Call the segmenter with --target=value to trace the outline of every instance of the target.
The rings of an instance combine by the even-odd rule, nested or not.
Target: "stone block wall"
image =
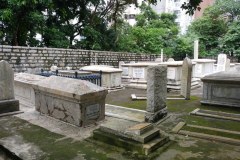
[[[92,64],[111,65],[115,67],[118,67],[119,60],[120,61],[128,62],[133,61],[154,61],[155,59],[160,57],[160,55],[140,54],[121,52],[99,51],[90,50],[70,49],[48,48],[32,47],[10,46],[4,45],[0,45],[0,60],[4,60],[8,61],[13,68],[15,72],[26,72],[32,69],[39,69],[49,70],[52,65],[56,65],[62,69],[67,66],[72,67],[72,69],[79,69],[80,67]]]

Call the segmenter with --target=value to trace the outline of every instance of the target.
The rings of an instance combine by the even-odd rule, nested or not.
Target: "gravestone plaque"
[[[0,113],[3,113],[17,111],[19,110],[19,101],[14,99],[14,73],[11,67],[7,62],[2,60],[1,62],[0,60]]]
[[[143,80],[144,76],[144,68],[133,68],[133,78],[142,78]]]
[[[167,78],[170,79],[175,79],[176,73],[176,69],[173,67],[168,67],[167,72]]]
[[[159,65],[157,66],[152,66],[148,67],[147,72],[147,79],[148,77],[147,84],[147,105],[145,117],[145,121],[148,122],[156,122],[165,116],[166,116],[167,112],[166,106],[167,88],[167,66],[163,65]]]
[[[226,70],[227,60],[227,55],[225,54],[220,54],[218,55],[217,68],[217,72],[224,71]]]
[[[94,105],[90,105],[86,107],[86,118],[87,120],[94,119],[98,118],[100,115],[100,105],[98,104],[92,104]]]
[[[189,100],[190,98],[191,86],[192,70],[192,64],[191,60],[187,57],[186,57],[183,62],[182,69],[181,87],[181,95],[184,96],[186,100]]]
[[[122,72],[123,70],[122,75],[124,76],[128,76],[128,67],[122,67]]]

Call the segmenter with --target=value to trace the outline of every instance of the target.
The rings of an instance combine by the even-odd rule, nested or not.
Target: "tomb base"
[[[17,111],[19,111],[19,101],[14,99],[10,99],[12,100],[6,100],[0,101],[0,114],[5,113]]]
[[[145,122],[154,123],[158,121],[167,115],[167,107],[164,108],[154,113],[148,112],[146,112],[145,117]]]

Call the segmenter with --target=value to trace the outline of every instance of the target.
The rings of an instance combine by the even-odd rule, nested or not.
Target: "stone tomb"
[[[6,61],[2,60],[1,62],[0,60],[0,114],[10,112],[19,111],[19,101],[17,100],[15,100],[14,92],[14,88],[13,84],[14,82],[14,73],[11,67]]]
[[[207,59],[195,59],[191,61],[196,63],[193,71],[193,77],[196,78],[200,79],[201,78],[209,74],[215,73],[214,72],[214,64],[216,61],[217,60]]]
[[[87,81],[73,79],[62,77],[52,76],[44,80],[40,81],[35,85],[33,85],[35,93],[35,98],[36,110],[42,113],[61,120],[81,127],[86,125],[91,124],[104,119],[105,115],[105,99],[108,92],[107,90],[103,88],[91,83]]]
[[[240,72],[232,71],[222,71],[224,72],[219,72],[206,76],[202,78],[203,84],[203,95],[201,103],[203,104],[218,105],[234,107],[240,107]]]
[[[48,78],[49,77],[45,77],[37,75],[25,73],[16,73],[14,76],[14,83],[15,95],[16,99],[18,99],[20,103],[20,105],[27,107],[35,108],[35,95],[34,90],[32,86],[34,84],[35,84],[40,81]]]
[[[142,62],[131,64],[123,64],[122,66],[123,70],[126,70],[126,74],[122,74],[126,77],[124,77],[125,80],[127,76],[129,80],[129,83],[125,85],[133,88],[137,88],[146,89],[147,87],[147,67],[151,66],[162,65],[167,65],[167,77],[168,81],[167,84],[167,88],[170,89],[180,90],[181,88],[181,79],[182,67],[183,61],[173,61],[169,62]],[[192,88],[199,85],[198,84],[197,79],[193,78],[192,77],[192,81],[191,85]],[[194,61],[193,64],[193,68],[195,64],[195,62]]]
[[[121,78],[122,70],[117,68],[114,68],[110,66],[92,65],[94,66],[86,66],[81,68],[80,70],[84,71],[88,71],[94,73],[100,73],[98,72],[102,71],[102,86],[107,88],[110,89],[121,88],[122,86],[121,82]]]

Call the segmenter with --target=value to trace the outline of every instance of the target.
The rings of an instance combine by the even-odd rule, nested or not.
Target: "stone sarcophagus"
[[[42,113],[63,121],[79,126],[83,126],[94,123],[98,121],[103,120],[105,116],[105,99],[108,92],[105,88],[100,87],[87,81],[80,80],[62,77],[51,76],[50,78],[43,80],[39,82],[33,86],[35,93],[35,100],[36,110]]]
[[[235,72],[233,71],[229,72],[223,71],[221,72],[215,73],[204,77],[201,79],[203,82],[203,97],[201,103],[203,104],[218,105],[234,107],[240,107],[240,72]]]

